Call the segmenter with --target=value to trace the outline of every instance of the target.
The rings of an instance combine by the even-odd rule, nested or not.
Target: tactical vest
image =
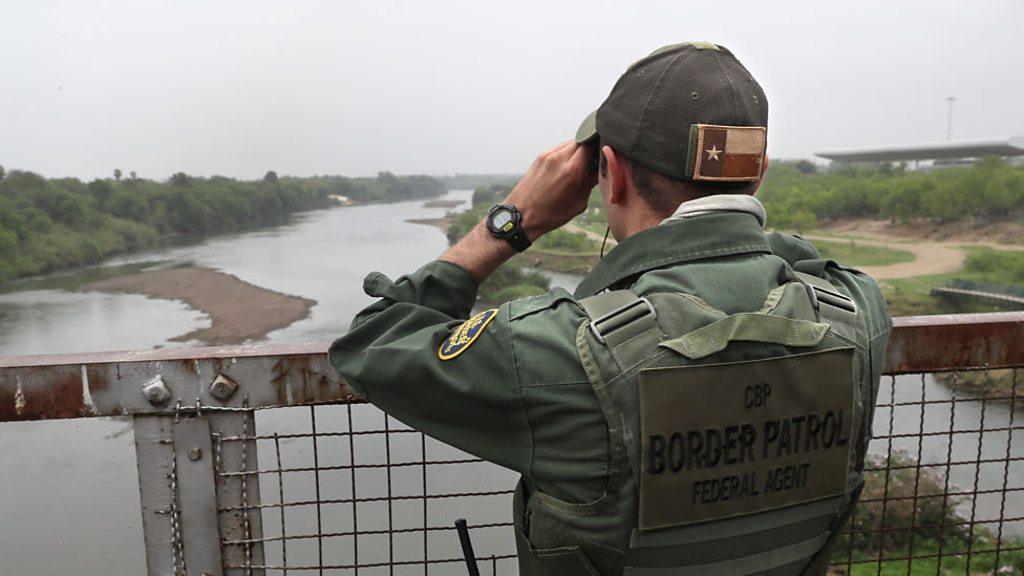
[[[728,315],[689,293],[653,293],[641,298],[629,290],[612,291],[579,301],[590,318],[580,326],[576,339],[579,356],[605,417],[609,441],[609,481],[603,496],[592,502],[571,504],[539,491],[527,480],[520,481],[513,504],[521,574],[559,576],[626,574],[640,576],[693,575],[824,574],[830,548],[854,506],[862,486],[863,434],[870,431],[863,407],[873,390],[865,342],[857,342],[857,305],[824,279],[798,272],[795,279],[772,290],[759,311]]]

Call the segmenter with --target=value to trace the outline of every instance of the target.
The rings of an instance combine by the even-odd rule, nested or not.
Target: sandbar
[[[441,199],[437,199],[424,202],[424,208],[453,208],[461,205],[466,202],[463,200]]]
[[[179,267],[153,270],[93,282],[82,287],[83,291],[142,294],[148,297],[181,301],[209,316],[212,325],[176,337],[171,340],[180,342],[196,340],[209,345],[237,344],[264,339],[269,332],[285,327],[308,316],[316,301],[270,290],[245,282],[234,276],[213,269],[200,267]]]

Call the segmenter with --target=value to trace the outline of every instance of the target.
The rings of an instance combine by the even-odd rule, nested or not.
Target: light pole
[[[950,96],[945,99],[948,103],[947,130],[947,141],[951,140],[951,132],[952,116],[953,104],[956,100],[954,96]]]

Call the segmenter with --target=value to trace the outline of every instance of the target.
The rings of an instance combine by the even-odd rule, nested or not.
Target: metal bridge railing
[[[326,343],[157,350],[138,352],[0,358],[0,422],[128,415],[132,417],[148,574],[206,575],[325,574],[463,574],[454,519],[468,517],[484,574],[516,573],[510,511],[515,475],[413,431],[354,396],[326,360]],[[1024,313],[898,318],[891,342],[876,412],[864,495],[833,557],[833,574],[1023,573],[1024,557],[1024,443],[1016,442],[1023,424],[1013,409],[1018,398],[1018,367],[1024,366]]]

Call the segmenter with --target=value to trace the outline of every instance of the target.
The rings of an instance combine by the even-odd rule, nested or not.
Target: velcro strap
[[[829,324],[756,313],[739,313],[717,321],[677,338],[663,342],[659,346],[672,350],[690,359],[700,359],[724,350],[730,342],[735,340],[774,343],[788,346],[809,347],[819,344],[829,329]]]

